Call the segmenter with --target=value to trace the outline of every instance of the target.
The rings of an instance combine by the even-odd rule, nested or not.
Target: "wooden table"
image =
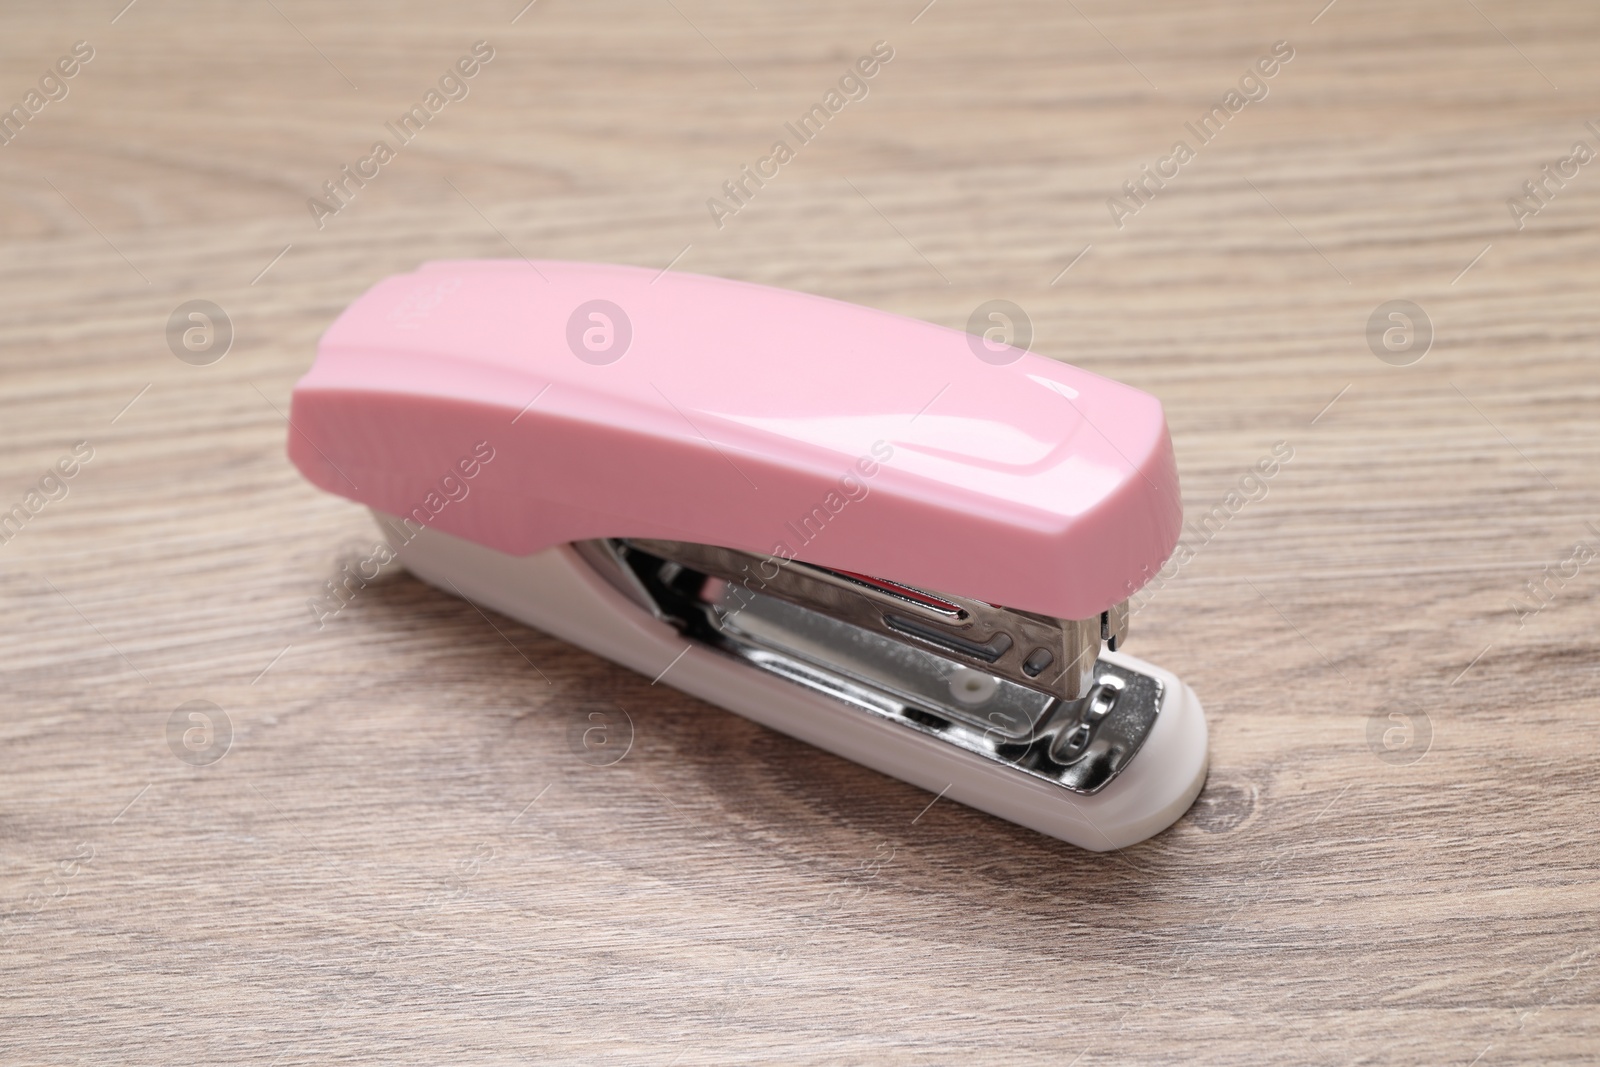
[[[1596,593],[1600,593],[1595,270],[1600,165],[1561,161],[1600,146],[1600,10],[1586,3],[1304,1],[801,4],[482,2],[216,5],[88,0],[6,14],[0,102],[17,103],[80,40],[94,51],[0,150],[3,291],[0,507],[40,505],[0,549],[5,689],[0,796],[0,1058],[4,1063],[742,1063],[1593,1063],[1600,1054]],[[1188,679],[1208,708],[1213,770],[1196,807],[1168,833],[1118,854],[1091,855],[947,802],[796,743],[395,574],[318,629],[305,602],[376,537],[362,509],[310,488],[284,458],[287,397],[327,323],[370,283],[428,258],[514,256],[630,262],[796,287],[962,328],[980,301],[1009,298],[1029,313],[1037,350],[1152,391],[1166,403],[1192,518],[1224,508],[1189,562],[1140,607],[1130,649]],[[719,229],[708,204],[880,40],[894,58]],[[320,227],[309,204],[483,40],[494,57]],[[168,316],[193,299],[219,305],[233,331],[224,359],[174,357]],[[596,700],[631,713],[632,750],[610,767],[579,759],[568,734]],[[231,747],[214,763],[177,759],[190,700],[222,708]],[[1259,486],[1245,475],[1277,445],[1293,457]],[[1419,306],[1407,323],[1375,312],[1396,299]]]

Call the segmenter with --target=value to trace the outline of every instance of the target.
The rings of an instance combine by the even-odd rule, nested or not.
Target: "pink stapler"
[[[1130,846],[1175,822],[1201,790],[1207,766],[1207,728],[1195,693],[1171,673],[1125,655],[1128,600],[1173,552],[1182,523],[1173,453],[1160,402],[1145,393],[1058,362],[957,331],[820,297],[715,278],[610,265],[510,260],[437,262],[378,283],[337,318],[293,394],[289,456],[313,484],[371,507],[396,556],[415,576],[755,721],[948,798],[1094,851]]]

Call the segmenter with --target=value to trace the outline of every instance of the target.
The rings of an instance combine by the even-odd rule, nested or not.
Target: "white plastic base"
[[[434,530],[424,529],[405,545],[394,545],[402,561],[417,577],[451,593],[451,583],[469,598],[652,678],[667,670],[661,682],[784,733],[927,790],[1089,850],[1102,851],[1130,846],[1170,826],[1187,810],[1203,786],[1207,768],[1207,728],[1196,694],[1171,673],[1124,654],[1104,652],[1102,658],[1161,679],[1165,689],[1162,709],[1142,748],[1118,777],[1094,795],[1084,796],[836,701],[748,665],[707,646],[696,645],[683,655],[689,641],[617,592],[566,545],[525,557],[510,556]],[[379,528],[390,534],[390,524],[379,514]]]

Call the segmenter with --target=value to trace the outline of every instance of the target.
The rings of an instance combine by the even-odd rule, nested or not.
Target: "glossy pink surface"
[[[510,260],[437,262],[378,283],[343,313],[322,338],[315,364],[294,389],[288,453],[308,479],[326,490],[519,556],[567,541],[606,536],[667,537],[777,554],[1060,617],[1088,618],[1128,596],[1162,565],[1176,543],[1182,518],[1171,446],[1160,403],[1147,393],[1030,353],[1001,366],[977,359],[966,333],[824,298],[729,280],[621,266]],[[595,299],[620,307],[632,331],[625,352],[613,362],[626,329],[616,313],[573,314]]]

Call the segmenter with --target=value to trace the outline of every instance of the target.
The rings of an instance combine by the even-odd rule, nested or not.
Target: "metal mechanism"
[[[1126,639],[1126,603],[1090,620],[1060,620],[802,563],[693,543],[636,539],[581,542],[573,546],[607,581],[652,614],[695,638],[756,667],[1037,777],[1087,795],[1101,789],[1135,756],[1154,723],[1163,698],[1161,681],[1097,658],[1102,639],[1114,648]]]
[[[1084,620],[1066,620],[996,607],[978,600],[933,593],[876,578],[707,545],[673,541],[629,540],[626,545],[731,583],[731,595],[741,601],[761,594],[783,600],[900,641],[913,643],[1023,687],[1068,700],[1081,699],[1093,683],[1094,665],[1105,628],[1105,616]]]

